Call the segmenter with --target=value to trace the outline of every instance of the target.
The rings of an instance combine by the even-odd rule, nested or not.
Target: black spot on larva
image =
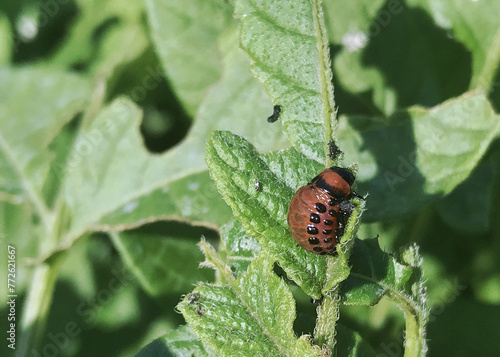
[[[324,241],[325,243],[329,243],[334,239],[330,237],[331,238],[325,238]]]
[[[316,245],[320,243],[319,239],[315,237],[310,237],[308,240],[309,244],[314,245]]]
[[[333,244],[332,244],[328,246],[324,249],[329,250],[333,250],[334,246]]]
[[[333,221],[331,220],[325,219],[324,222],[325,225],[333,225]]]
[[[326,235],[332,234],[333,230],[332,232],[332,229],[326,229],[321,232]]]
[[[328,211],[329,215],[330,215],[334,217],[338,217],[338,214],[335,210],[331,209]]]
[[[322,213],[326,212],[326,208],[323,204],[318,202],[318,203],[315,204],[315,206],[318,211],[318,212]]]
[[[336,205],[338,201],[336,199],[332,198],[328,200],[327,203],[329,206],[333,206]]]
[[[315,226],[311,225],[308,225],[307,228],[307,232],[308,234],[312,234],[313,235],[318,234],[318,230]]]
[[[315,213],[311,213],[310,217],[310,221],[313,223],[320,223],[320,219],[319,215]]]
[[[324,250],[320,247],[314,247],[313,250],[315,252],[321,252]]]

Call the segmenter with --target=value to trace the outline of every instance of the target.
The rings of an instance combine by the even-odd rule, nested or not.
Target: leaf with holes
[[[69,211],[68,226],[57,249],[64,249],[85,232],[97,230],[122,230],[144,223],[163,219],[188,220],[214,228],[230,220],[230,211],[215,191],[214,186],[208,176],[205,161],[205,139],[211,131],[221,128],[227,128],[254,140],[263,151],[274,150],[288,146],[279,124],[269,128],[255,125],[255,120],[265,121],[272,106],[259,82],[248,73],[249,62],[246,55],[238,48],[237,28],[231,28],[220,40],[225,67],[222,80],[213,87],[199,108],[198,115],[187,137],[176,147],[161,155],[152,155],[145,148],[139,130],[142,112],[133,102],[123,98],[116,99],[101,111],[91,123],[80,130],[74,145],[69,147],[67,156],[56,163],[64,184],[63,191]],[[235,92],[234,87],[242,90]]]
[[[221,34],[228,29],[233,20],[231,6],[225,2],[219,1],[191,0],[172,0],[168,1],[156,0],[147,0],[148,18],[151,26],[153,38],[162,63],[169,80],[188,113],[194,116],[206,93],[207,89],[217,81],[222,76],[222,60],[217,43]]]

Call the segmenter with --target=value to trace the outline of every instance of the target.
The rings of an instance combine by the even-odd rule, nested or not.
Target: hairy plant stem
[[[334,129],[336,125],[336,116],[332,78],[331,64],[329,48],[329,42],[327,37],[323,11],[322,8],[322,0],[312,0],[312,6],[314,26],[315,30],[318,54],[320,76],[321,80],[321,94],[323,106],[323,115],[325,134],[325,163],[327,167],[332,166],[333,162],[329,155],[330,153],[329,141],[334,139]]]
[[[405,332],[404,357],[421,357],[425,356],[427,349],[425,337],[425,319],[424,312],[419,309],[414,302],[404,295],[394,291],[389,293],[389,295],[394,302],[403,310],[405,318]]]
[[[319,346],[328,346],[333,351],[335,345],[336,323],[338,319],[338,307],[339,303],[338,290],[336,289],[325,294],[320,304],[317,308],[317,315],[316,324],[314,332],[314,342]]]

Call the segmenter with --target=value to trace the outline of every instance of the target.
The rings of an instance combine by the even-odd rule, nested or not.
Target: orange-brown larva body
[[[352,210],[352,205],[346,203],[352,194],[351,187],[355,177],[345,169],[337,167],[332,167],[323,171],[309,183],[298,190],[290,202],[288,214],[288,221],[293,237],[301,247],[311,252],[324,255],[334,253],[338,242],[343,233],[346,220]]]

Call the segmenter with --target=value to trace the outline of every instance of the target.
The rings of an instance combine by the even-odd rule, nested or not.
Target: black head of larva
[[[355,176],[351,172],[346,169],[334,166],[329,169],[336,173],[351,186],[352,186],[355,180]]]

